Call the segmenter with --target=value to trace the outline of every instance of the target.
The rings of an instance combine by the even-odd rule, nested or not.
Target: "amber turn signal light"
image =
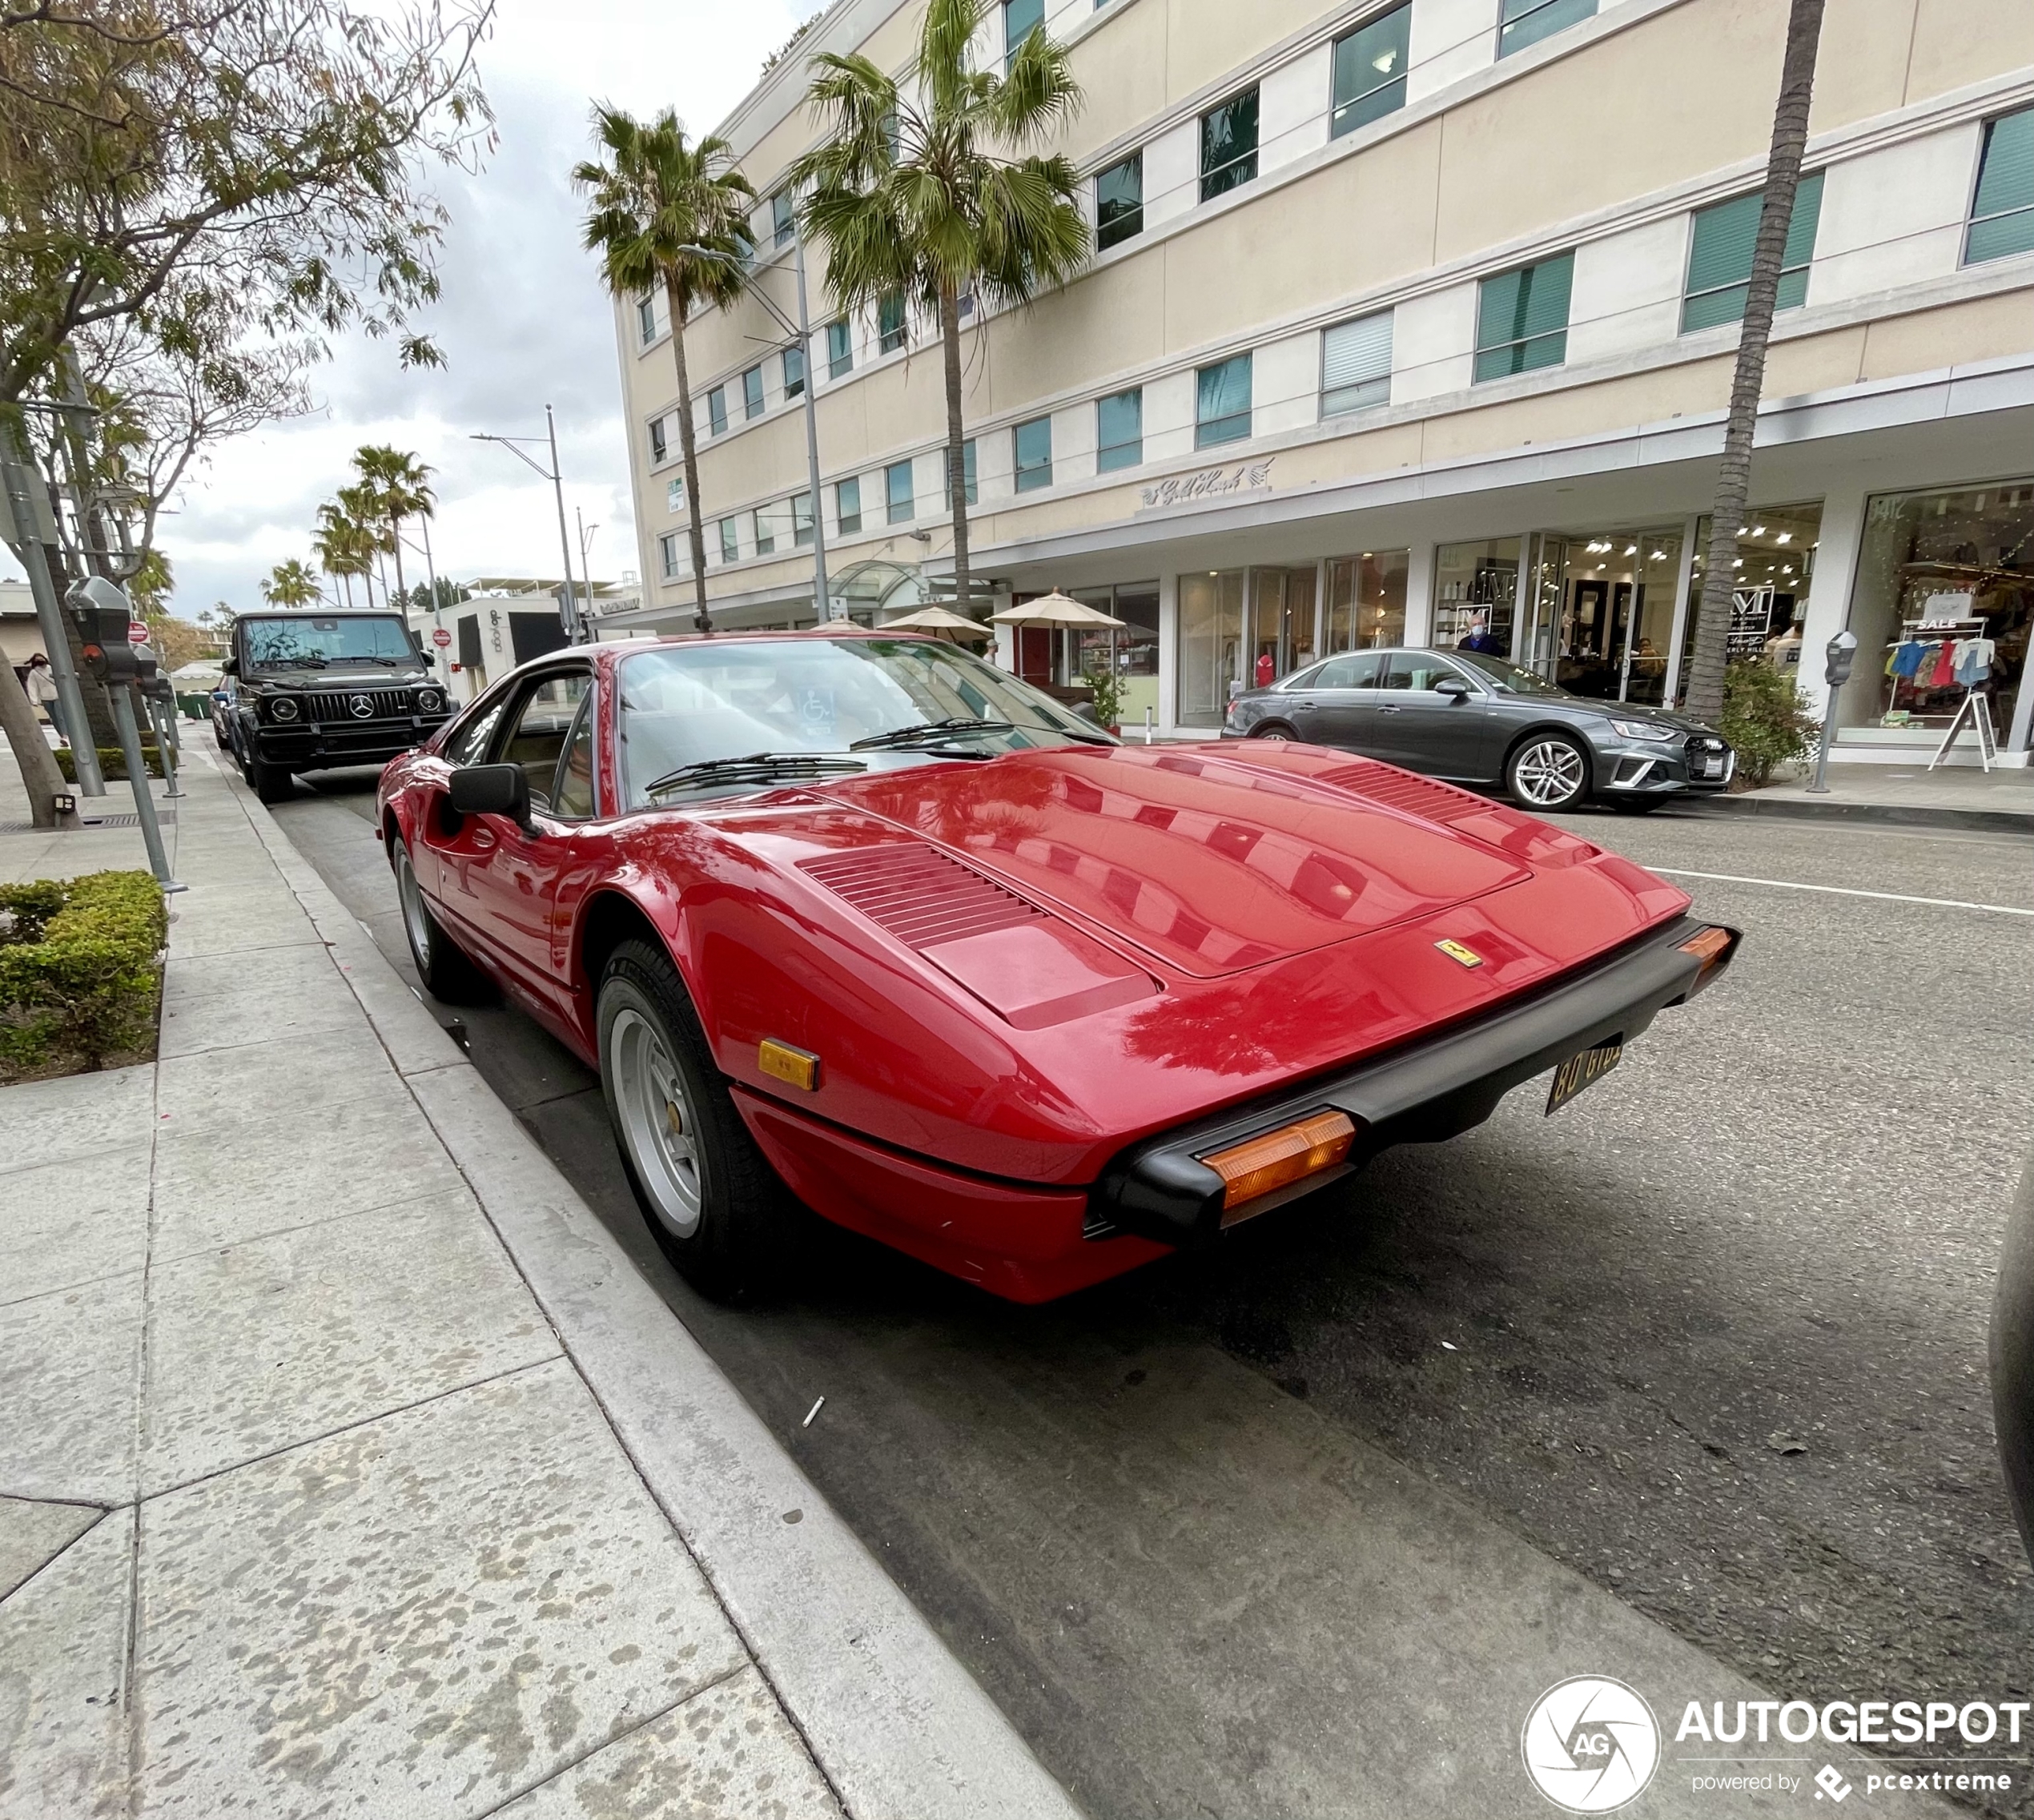
[[[1231,1211],[1292,1183],[1340,1165],[1349,1154],[1356,1130],[1354,1121],[1345,1112],[1326,1110],[1201,1159],[1223,1179],[1225,1185],[1224,1210]]]
[[[760,1071],[808,1092],[816,1091],[819,1078],[819,1058],[815,1055],[774,1039],[763,1039],[759,1045],[758,1059]]]
[[[1718,925],[1704,928],[1679,946],[1680,950],[1697,958],[1702,965],[1694,984],[1690,989],[1690,997],[1703,988],[1716,974],[1730,958],[1739,938],[1737,931]]]

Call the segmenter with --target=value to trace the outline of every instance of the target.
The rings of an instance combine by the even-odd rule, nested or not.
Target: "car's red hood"
[[[1054,902],[1181,973],[1206,978],[1228,974],[1393,926],[1525,881],[1545,852],[1521,850],[1510,822],[1535,827],[1474,798],[1392,769],[1320,751],[1133,746],[1063,747],[1011,754],[991,762],[887,771],[824,786],[825,794],[940,843],[1036,898]],[[1438,808],[1489,820],[1489,827],[1466,829],[1427,818]],[[1363,783],[1385,785],[1381,793],[1356,793]]]

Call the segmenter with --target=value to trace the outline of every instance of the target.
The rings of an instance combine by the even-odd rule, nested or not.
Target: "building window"
[[[1050,416],[1042,416],[1017,425],[1013,432],[1015,491],[1021,492],[1050,487],[1052,483],[1051,428]]]
[[[754,510],[752,516],[755,552],[758,555],[773,554],[774,548],[774,520],[766,514],[767,508],[759,508]]]
[[[782,358],[784,396],[787,401],[802,396],[806,386],[806,356],[802,347],[785,349]]]
[[[1331,137],[1340,136],[1405,106],[1411,6],[1405,3],[1337,41],[1333,57]]]
[[[2034,107],[1987,122],[1964,254],[1965,263],[1975,263],[2034,249]]]
[[[1043,23],[1044,0],[1003,0],[1003,10],[1006,48],[1005,63],[1006,72],[1024,39]]]
[[[846,319],[838,319],[827,324],[826,339],[830,379],[838,379],[851,372],[854,365],[851,327]]]
[[[1393,319],[1389,311],[1334,326],[1323,334],[1320,413],[1325,417],[1389,403]]]
[[[721,560],[725,564],[732,564],[739,559],[739,540],[738,522],[730,516],[718,521],[718,528]]]
[[[665,420],[661,416],[651,420],[649,425],[649,439],[653,464],[661,464],[668,458],[668,443]]]
[[[648,345],[656,339],[657,331],[653,297],[646,295],[639,299],[637,305],[640,339],[644,345]]]
[[[975,505],[979,500],[976,462],[976,443],[971,437],[963,441],[962,451],[964,496],[967,505]],[[943,446],[940,455],[943,478],[943,493],[948,511],[951,509],[951,476],[947,472],[950,456],[949,449]]]
[[[1497,55],[1501,58],[1596,14],[1598,0],[1504,0]]]
[[[762,369],[759,364],[744,372],[741,378],[746,419],[753,420],[761,416],[764,409],[764,395]]]
[[[885,470],[886,501],[887,521],[893,524],[910,521],[915,515],[915,500],[912,462],[907,460],[890,464]]]
[[[709,391],[707,401],[709,431],[711,435],[718,436],[726,432],[729,425],[726,386],[717,386]]]
[[[794,496],[790,504],[794,546],[809,546],[814,540],[813,499],[810,491]]]
[[[858,476],[839,481],[836,485],[836,515],[838,533],[845,535],[859,532],[862,524],[861,490]]]
[[[1140,233],[1143,228],[1142,160],[1140,151],[1096,176],[1096,248],[1104,250]]]
[[[1482,280],[1480,291],[1473,377],[1477,383],[1564,363],[1574,256],[1571,253]]]
[[[1204,115],[1200,120],[1200,199],[1204,203],[1255,179],[1257,173],[1259,90],[1254,86]]]
[[[673,476],[667,484],[666,508],[669,512],[676,513],[684,509],[685,504],[685,484],[683,478],[681,475]]]
[[[1140,464],[1142,460],[1141,420],[1141,388],[1132,388],[1097,400],[1097,469],[1103,472]]]
[[[1208,447],[1249,438],[1252,424],[1252,356],[1247,352],[1215,365],[1199,369],[1196,376],[1196,447]]]
[[[886,353],[904,348],[906,338],[906,327],[905,299],[900,291],[890,292],[881,299],[878,307],[878,326],[879,352]]]
[[[667,580],[676,577],[680,571],[679,538],[676,532],[659,535],[657,541],[662,576]]]
[[[770,199],[774,247],[781,248],[791,243],[794,235],[794,207],[792,198],[788,191],[780,191]]]
[[[1762,192],[1739,197],[1694,214],[1681,327],[1683,334],[1742,319],[1746,309],[1754,249],[1763,199]],[[1801,178],[1785,245],[1777,301],[1779,310],[1800,307],[1804,301],[1817,230],[1823,174],[1817,171]]]
[[[1329,560],[1323,624],[1323,655],[1398,645],[1405,640],[1409,551],[1362,552],[1361,556]]]

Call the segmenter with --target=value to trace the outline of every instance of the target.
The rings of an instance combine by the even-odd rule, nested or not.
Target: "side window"
[[[1443,678],[1461,678],[1461,673],[1451,665],[1425,653],[1403,652],[1393,654],[1389,677],[1385,686],[1389,689],[1429,691]]]
[[[1353,666],[1351,680],[1345,687],[1372,689],[1384,686],[1384,674],[1386,660],[1384,653],[1375,652],[1357,653],[1351,660]]]
[[[554,796],[554,812],[562,818],[588,819],[596,814],[593,757],[593,695],[589,689],[585,693],[560,764]]]
[[[440,751],[447,761],[457,767],[479,763],[509,701],[509,691],[503,690],[489,702],[481,703],[448,737]]]
[[[577,710],[589,692],[590,678],[585,671],[547,676],[532,685],[521,700],[513,726],[500,753],[500,761],[521,765],[528,778],[532,808],[547,814],[554,813],[552,798],[560,761]]]

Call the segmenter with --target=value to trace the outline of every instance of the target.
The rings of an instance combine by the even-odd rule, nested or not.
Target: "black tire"
[[[390,856],[406,938],[421,983],[433,998],[447,1003],[464,1005],[487,1002],[492,995],[492,981],[445,931],[423,899],[405,843],[398,838],[392,839]]]
[[[603,1093],[625,1171],[650,1231],[672,1264],[701,1292],[724,1302],[746,1300],[780,1271],[786,1243],[786,1191],[754,1143],[716,1065],[683,982],[661,943],[633,939],[617,945],[603,970],[597,999],[597,1030]]]
[[[1514,802],[1530,813],[1553,813],[1576,806],[1588,796],[1591,779],[1590,759],[1580,743],[1566,733],[1546,730],[1527,735],[1506,758],[1504,777],[1506,791]]]
[[[1299,735],[1288,724],[1280,721],[1269,721],[1253,728],[1248,736],[1252,738],[1292,741],[1298,740]]]
[[[1603,799],[1618,810],[1626,814],[1640,815],[1653,813],[1663,806],[1667,798],[1660,793],[1643,795],[1608,795]]]
[[[287,769],[260,760],[250,744],[240,756],[239,763],[244,781],[263,803],[271,805],[290,800],[295,794],[292,775]]]

